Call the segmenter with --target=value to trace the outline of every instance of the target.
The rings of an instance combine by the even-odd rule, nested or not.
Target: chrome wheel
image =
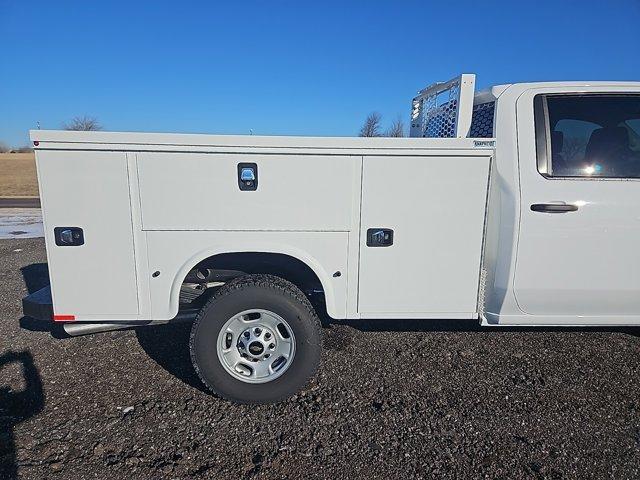
[[[292,329],[282,317],[271,311],[258,309],[251,309],[239,313],[226,322],[218,335],[217,344],[217,351],[218,357],[225,370],[236,379],[249,383],[264,383],[274,380],[284,373],[292,363],[295,352],[295,339]]]

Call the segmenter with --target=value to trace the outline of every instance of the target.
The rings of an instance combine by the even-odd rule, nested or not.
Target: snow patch
[[[0,239],[21,238],[35,238],[44,236],[41,210],[38,208],[0,208]]]

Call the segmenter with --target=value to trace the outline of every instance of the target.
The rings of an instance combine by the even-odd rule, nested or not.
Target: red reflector
[[[58,315],[54,314],[53,316],[53,320],[56,321],[74,321],[75,319],[75,315]]]

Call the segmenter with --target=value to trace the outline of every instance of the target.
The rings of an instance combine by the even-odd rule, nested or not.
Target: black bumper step
[[[23,314],[28,317],[43,321],[52,322],[53,320],[53,309],[51,289],[49,285],[29,295],[22,300]]]

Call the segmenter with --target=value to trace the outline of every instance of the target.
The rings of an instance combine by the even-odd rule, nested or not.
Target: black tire
[[[197,315],[192,327],[190,339],[190,353],[193,365],[202,382],[215,394],[233,402],[249,404],[274,403],[284,400],[302,389],[316,373],[320,362],[321,346],[321,326],[317,315],[306,296],[292,283],[279,277],[271,275],[247,275],[233,280],[222,287],[210,298]],[[247,383],[235,378],[227,372],[219,359],[216,346],[219,333],[227,321],[239,313],[249,309],[262,309],[271,311],[279,315],[288,323],[294,334],[296,349],[292,362],[281,376],[265,383]]]

